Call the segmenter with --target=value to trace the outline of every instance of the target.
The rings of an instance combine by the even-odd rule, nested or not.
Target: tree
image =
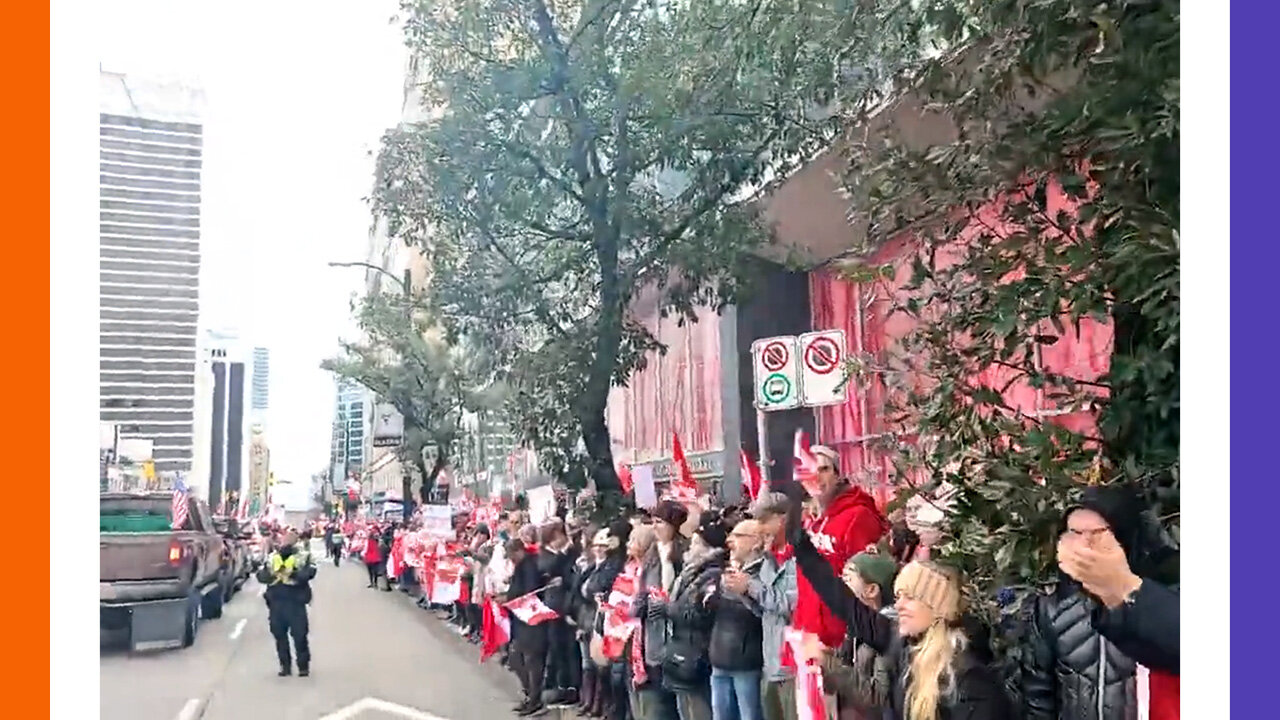
[[[954,139],[915,148],[890,126],[879,140],[851,147],[849,184],[871,224],[867,239],[874,245],[909,230],[918,240],[910,286],[894,308],[918,323],[891,356],[855,362],[856,383],[877,372],[892,387],[894,419],[914,442],[899,444],[900,478],[926,476],[925,495],[944,483],[954,491],[943,554],[960,564],[974,582],[975,599],[994,616],[996,589],[1011,588],[1021,595],[1054,576],[1054,546],[1063,509],[1084,483],[1131,482],[1142,488],[1172,541],[1178,534],[1179,371],[1179,3],[1132,0],[1101,4],[1065,0],[941,1],[923,4],[921,24],[948,53],[922,63],[902,84],[926,108],[952,120]],[[1109,370],[1101,379],[1051,373],[1038,361],[1042,350],[1091,321],[1109,322],[1115,332]],[[1017,411],[1003,394],[1013,383],[1027,383],[1059,408],[1097,408],[1097,432],[1074,430]],[[870,282],[885,269],[860,266],[852,274]],[[1052,200],[1058,188],[1069,199],[1063,208]]]
[[[434,270],[430,291],[452,326],[483,340],[512,370],[522,430],[565,473],[575,466],[577,439],[582,439],[588,471],[600,493],[619,491],[604,412],[611,385],[624,383],[658,343],[627,311],[642,293],[652,293],[660,313],[691,315],[696,303],[718,306],[737,297],[747,280],[747,253],[765,239],[749,201],[768,180],[782,176],[826,145],[839,127],[832,108],[847,92],[859,97],[879,86],[886,66],[911,50],[859,3],[838,0],[651,2],[632,0],[424,0],[404,3],[407,41],[419,71],[426,120],[390,131],[379,154],[374,204],[394,237],[422,247]]]
[[[447,466],[461,433],[460,423],[463,411],[484,399],[481,355],[467,351],[464,343],[452,343],[414,300],[377,292],[364,297],[356,309],[362,340],[342,343],[342,355],[325,361],[321,367],[366,386],[380,399],[393,405],[404,418],[404,438],[395,453],[406,470],[402,486],[407,509],[413,494],[413,469],[417,475],[420,499],[426,503],[442,470]]]

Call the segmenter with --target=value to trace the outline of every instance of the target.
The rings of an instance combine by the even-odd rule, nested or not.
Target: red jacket
[[[1149,720],[1180,720],[1180,676],[1152,670],[1149,677]]]
[[[872,496],[856,486],[851,486],[833,500],[822,515],[809,523],[808,530],[813,543],[839,576],[849,559],[880,539],[888,529],[887,521],[878,509]],[[817,634],[824,645],[830,648],[839,648],[847,634],[845,624],[825,606],[802,573],[797,573],[798,595],[793,617],[793,625],[796,629]]]
[[[379,535],[373,534],[367,538],[364,551],[363,558],[366,563],[378,563],[382,560],[379,544]]]

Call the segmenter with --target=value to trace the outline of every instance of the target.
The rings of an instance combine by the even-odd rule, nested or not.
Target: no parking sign
[[[768,411],[790,409],[801,405],[800,396],[799,365],[796,338],[792,336],[781,336],[757,340],[752,345],[753,369],[756,408]]]
[[[836,329],[802,334],[798,338],[798,347],[802,357],[801,378],[801,402],[807,406],[819,406],[840,404],[846,402],[848,395],[848,385],[845,381],[845,373],[843,369],[847,355],[845,333],[841,330]]]

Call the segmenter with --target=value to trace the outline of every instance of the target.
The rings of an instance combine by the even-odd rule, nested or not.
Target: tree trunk
[[[402,518],[407,522],[411,518],[413,511],[413,478],[411,473],[408,468],[404,468],[402,474]]]
[[[583,393],[580,397],[578,414],[584,442],[589,459],[591,476],[595,481],[597,492],[603,494],[621,494],[621,486],[613,463],[611,443],[605,415],[622,337],[623,312],[620,282],[617,271],[619,238],[599,220],[595,224],[596,253],[601,272],[601,313],[598,321],[595,351],[588,373]]]

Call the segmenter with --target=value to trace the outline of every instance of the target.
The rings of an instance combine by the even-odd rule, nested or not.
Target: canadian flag
[[[793,456],[793,478],[804,487],[809,494],[816,496],[819,492],[816,484],[818,463],[817,457],[811,451],[807,436],[802,429],[797,429],[795,436]]]
[[[528,625],[533,626],[559,617],[558,613],[547,607],[535,593],[530,593],[506,603],[505,608],[511,612],[518,619]]]
[[[760,468],[758,464],[751,462],[750,458],[745,449],[740,449],[741,480],[744,493],[753,501],[757,498],[763,486]]]
[[[638,564],[632,562],[625,572],[617,576],[606,601],[600,609],[604,611],[602,651],[604,655],[613,661],[621,658],[627,641],[639,626],[641,621],[631,617],[631,610],[637,586]]]
[[[795,698],[798,720],[822,720],[826,717],[825,696],[821,666],[817,659],[818,653],[814,647],[818,644],[815,637],[788,627],[784,632],[784,644],[782,650],[782,667],[795,668]]]
[[[447,559],[440,562],[436,567],[434,571],[430,594],[431,602],[437,605],[447,605],[458,601],[462,595],[461,570],[451,561]]]
[[[677,486],[686,492],[691,491],[696,498],[699,487],[693,476],[688,464],[683,448],[677,433],[673,433],[673,460],[678,470],[678,479],[672,484]]]
[[[508,643],[511,637],[510,620],[506,611],[491,597],[486,597],[482,608],[481,647],[480,663],[498,652],[500,648]]]

